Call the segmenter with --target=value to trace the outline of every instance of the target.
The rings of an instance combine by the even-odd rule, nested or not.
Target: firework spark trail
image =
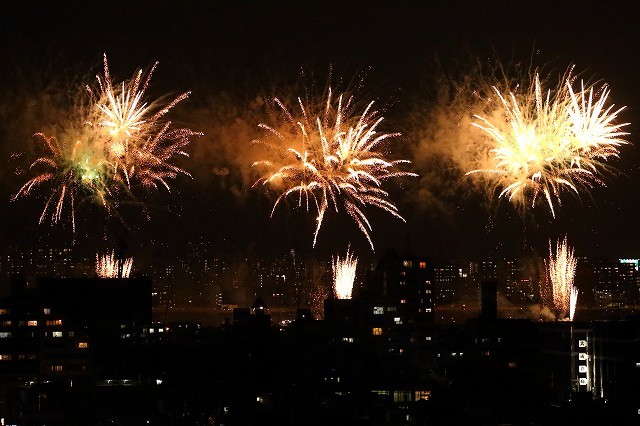
[[[543,197],[555,218],[554,204],[561,204],[561,192],[569,192],[578,195],[582,192],[586,192],[596,184],[604,185],[601,174],[610,168],[604,163],[611,157],[618,157],[620,146],[627,143],[623,138],[627,133],[621,129],[629,123],[616,124],[617,116],[625,107],[614,110],[614,105],[606,106],[609,93],[608,87],[604,85],[598,89],[593,85],[585,87],[582,81],[578,92],[574,91],[574,79],[569,70],[560,87],[544,92],[537,72],[529,88],[523,93],[511,93],[504,95],[498,88],[492,87],[499,100],[497,104],[500,118],[487,118],[477,115],[474,125],[484,131],[488,138],[489,149],[492,155],[491,162],[487,167],[470,171],[467,175],[480,173],[495,184],[496,189],[500,188],[499,197],[505,197],[515,205],[535,207],[538,198]]]
[[[568,245],[566,236],[563,241],[557,241],[555,253],[554,254],[550,240],[549,245],[550,255],[548,265],[548,276],[552,289],[552,300],[557,316],[557,320],[564,320],[568,316],[570,320],[573,320],[577,303],[578,291],[574,284],[574,280],[577,263],[573,249]]]
[[[45,140],[46,154],[33,162],[30,168],[36,175],[25,183],[12,199],[30,195],[38,188],[50,185],[50,193],[40,217],[40,224],[49,219],[53,224],[60,222],[65,211],[69,211],[75,234],[75,209],[81,202],[92,200],[104,207],[107,214],[111,214],[123,199],[132,197],[132,184],[156,188],[161,185],[170,190],[167,180],[188,172],[168,162],[176,155],[187,155],[183,149],[190,142],[190,138],[201,134],[185,128],[172,129],[171,122],[162,119],[173,107],[188,96],[188,91],[165,104],[161,99],[147,104],[144,96],[155,67],[148,74],[141,85],[143,74],[140,70],[132,79],[116,85],[112,84],[105,54],[104,59],[104,77],[97,76],[99,91],[86,87],[91,99],[90,105],[77,107],[69,115],[69,122],[60,124],[63,129],[59,138],[37,133],[38,140]]]
[[[262,184],[281,191],[274,204],[271,215],[282,201],[291,196],[297,196],[297,206],[309,210],[312,206],[317,212],[313,243],[314,247],[326,212],[331,209],[338,213],[340,204],[356,223],[373,249],[370,233],[372,227],[364,211],[365,206],[375,206],[402,220],[394,203],[388,199],[388,193],[380,188],[384,180],[404,176],[416,176],[416,174],[398,170],[397,165],[408,164],[407,160],[387,160],[379,146],[388,139],[399,136],[395,133],[378,133],[376,129],[383,119],[373,108],[372,101],[359,116],[352,114],[352,97],[339,96],[336,103],[330,89],[327,97],[320,108],[305,104],[299,97],[300,116],[294,116],[278,98],[273,100],[285,118],[282,128],[259,124],[268,133],[268,138],[253,143],[262,144],[278,154],[278,159],[255,162],[253,166],[262,166],[267,171],[254,185]]]
[[[333,279],[334,294],[339,299],[352,299],[352,292],[355,279],[358,260],[348,248],[345,257],[341,259],[339,255],[332,259]]]
[[[131,271],[133,262],[133,258],[129,258],[121,260],[116,258],[114,250],[109,253],[101,256],[96,253],[96,273],[99,278],[129,278]]]

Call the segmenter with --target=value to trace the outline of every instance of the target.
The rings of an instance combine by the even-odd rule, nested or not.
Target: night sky
[[[22,199],[9,202],[26,177],[14,173],[32,158],[33,135],[51,115],[25,114],[27,106],[45,102],[42,94],[93,82],[106,52],[114,81],[120,81],[159,60],[149,96],[193,90],[191,97],[173,109],[169,117],[177,123],[205,133],[187,148],[192,157],[178,161],[194,178],[180,177],[171,185],[173,190],[140,195],[150,220],[135,203],[121,209],[126,226],[91,207],[78,211],[79,230],[74,241],[90,253],[123,239],[131,253],[145,252],[150,256],[178,252],[190,241],[201,239],[220,252],[267,255],[292,247],[301,253],[321,256],[344,251],[349,242],[360,256],[374,258],[390,249],[438,258],[510,256],[529,251],[543,252],[549,239],[568,235],[579,255],[640,256],[638,214],[640,187],[638,142],[640,17],[634,1],[540,1],[534,2],[468,1],[186,1],[106,1],[102,2],[46,1],[1,2],[0,11],[0,128],[2,245],[31,246],[39,242],[71,242],[70,226],[37,225],[43,200]],[[374,100],[385,113],[384,130],[403,132],[389,152],[411,159],[420,142],[413,118],[419,109],[433,107],[439,76],[455,77],[467,72],[471,57],[488,64],[499,61],[525,69],[543,67],[558,76],[572,63],[587,76],[608,82],[614,104],[627,106],[619,120],[626,122],[630,145],[622,147],[620,159],[611,163],[621,173],[607,177],[607,188],[598,188],[579,200],[566,195],[554,221],[544,205],[522,216],[506,203],[487,203],[486,197],[457,183],[462,176],[442,164],[414,164],[411,169],[420,175],[438,175],[439,184],[427,189],[429,179],[402,178],[385,185],[407,223],[370,208],[376,252],[372,253],[363,235],[346,214],[326,216],[316,249],[312,249],[313,215],[283,207],[269,220],[272,199],[251,186],[241,162],[261,120],[260,109],[245,112],[257,97],[278,95],[310,81],[325,87],[330,67],[333,83],[365,75],[361,97]],[[415,195],[422,189],[430,194],[428,200]]]

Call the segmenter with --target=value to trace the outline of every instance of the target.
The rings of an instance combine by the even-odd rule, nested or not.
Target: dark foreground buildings
[[[0,302],[0,416],[6,424],[33,425],[251,425],[255,424],[336,425],[526,424],[530,425],[637,424],[640,420],[640,317],[598,322],[543,322],[499,317],[496,282],[486,281],[481,286],[482,313],[462,324],[437,324],[434,320],[434,271],[427,259],[387,256],[369,272],[365,285],[355,291],[353,300],[326,299],[324,320],[313,320],[310,309],[300,308],[296,320],[286,327],[273,324],[268,306],[260,297],[250,307],[234,309],[233,317],[217,328],[204,329],[193,323],[153,324],[151,316],[151,284],[147,279],[113,280],[41,280],[36,288],[15,287],[10,297]]]

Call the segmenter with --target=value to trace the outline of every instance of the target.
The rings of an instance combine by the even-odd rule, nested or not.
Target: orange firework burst
[[[281,125],[272,127],[265,124],[259,126],[268,132],[268,138],[256,142],[265,145],[278,154],[275,159],[256,162],[252,166],[263,166],[266,172],[256,183],[271,187],[281,192],[273,205],[272,215],[278,205],[287,197],[297,196],[297,207],[314,208],[317,212],[313,243],[314,247],[325,213],[329,210],[338,211],[341,204],[365,235],[373,250],[373,244],[369,233],[372,229],[364,211],[365,206],[375,206],[402,220],[396,206],[388,197],[388,193],[381,188],[382,183],[391,177],[417,176],[413,173],[398,170],[397,165],[410,162],[406,160],[388,160],[379,148],[385,141],[399,135],[395,133],[378,133],[377,128],[383,119],[373,108],[372,101],[360,115],[354,115],[352,106],[353,98],[341,95],[335,100],[330,89],[326,98],[318,109],[312,104],[306,104],[298,97],[300,113],[295,117],[279,98],[273,99],[285,119]]]

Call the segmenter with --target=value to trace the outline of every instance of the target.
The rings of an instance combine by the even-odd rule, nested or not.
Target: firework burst
[[[133,180],[143,186],[157,188],[159,184],[170,190],[167,179],[174,179],[179,174],[189,175],[186,171],[168,162],[173,156],[188,156],[183,148],[188,145],[192,137],[202,135],[187,128],[171,128],[171,122],[162,120],[164,116],[175,106],[189,96],[191,92],[185,92],[167,103],[161,98],[150,102],[146,100],[145,93],[157,65],[157,61],[146,75],[141,70],[137,71],[131,79],[117,84],[112,83],[106,56],[104,56],[104,76],[96,76],[98,85],[96,89],[86,86],[95,106],[91,124],[102,133],[102,146],[106,162],[111,166],[116,180],[121,179],[129,188]]]
[[[537,73],[529,87],[521,92],[509,92],[506,96],[498,88],[492,87],[497,99],[497,111],[489,118],[477,115],[474,125],[482,130],[487,137],[490,156],[489,164],[466,174],[482,173],[500,192],[498,197],[504,197],[518,207],[535,206],[539,198],[545,199],[554,218],[555,214],[554,204],[561,205],[561,193],[568,192],[577,195],[588,192],[595,184],[604,185],[602,173],[610,168],[605,163],[611,157],[618,157],[620,146],[627,143],[623,138],[627,133],[621,130],[628,123],[616,123],[619,114],[624,108],[614,109],[613,105],[607,106],[609,90],[606,84],[599,87],[580,83],[579,90],[575,90],[575,79],[569,70],[558,87],[545,93]]]
[[[577,263],[573,249],[568,245],[566,236],[563,241],[557,241],[555,253],[552,248],[551,242],[549,242],[550,255],[547,270],[548,277],[551,287],[551,293],[550,297],[556,312],[557,319],[562,320],[568,317],[570,321],[573,320],[577,303],[578,291],[574,284],[574,280]]]
[[[373,102],[369,103],[360,115],[353,115],[352,97],[341,95],[335,100],[330,89],[326,98],[319,109],[312,104],[306,104],[298,97],[299,115],[294,116],[278,98],[274,99],[274,103],[285,118],[279,127],[272,127],[265,124],[260,125],[268,134],[267,138],[253,142],[264,145],[277,154],[276,159],[256,162],[252,165],[266,171],[254,185],[262,184],[281,192],[273,205],[272,216],[279,203],[290,197],[295,198],[297,206],[317,210],[316,225],[313,240],[314,247],[326,212],[330,210],[338,212],[340,204],[357,224],[373,249],[373,244],[370,235],[371,225],[364,211],[365,207],[372,206],[379,208],[402,220],[396,206],[388,197],[388,193],[381,188],[382,183],[389,178],[417,175],[399,170],[396,166],[410,162],[406,160],[388,160],[380,148],[384,142],[399,135],[395,133],[377,133],[377,128],[383,119],[373,108]]]
[[[343,259],[338,256],[332,258],[333,282],[334,294],[339,299],[352,299],[352,292],[355,279],[358,260],[348,248],[346,255]]]
[[[37,139],[44,142],[46,153],[32,163],[30,169],[36,174],[23,185],[12,199],[30,195],[41,187],[49,187],[50,194],[40,217],[40,223],[50,219],[52,223],[59,223],[65,211],[69,212],[75,233],[75,209],[81,202],[94,200],[110,214],[115,210],[119,202],[132,195],[132,185],[157,188],[160,184],[169,190],[167,181],[187,172],[169,162],[174,156],[187,155],[183,149],[197,133],[185,128],[171,129],[171,121],[164,121],[163,117],[177,104],[190,94],[185,93],[166,103],[160,99],[149,103],[145,98],[145,93],[155,67],[145,76],[139,70],[131,80],[114,85],[111,80],[105,54],[104,59],[104,75],[97,77],[99,91],[86,86],[91,102],[82,102],[70,112],[67,124],[61,124],[60,137],[36,133]]]

